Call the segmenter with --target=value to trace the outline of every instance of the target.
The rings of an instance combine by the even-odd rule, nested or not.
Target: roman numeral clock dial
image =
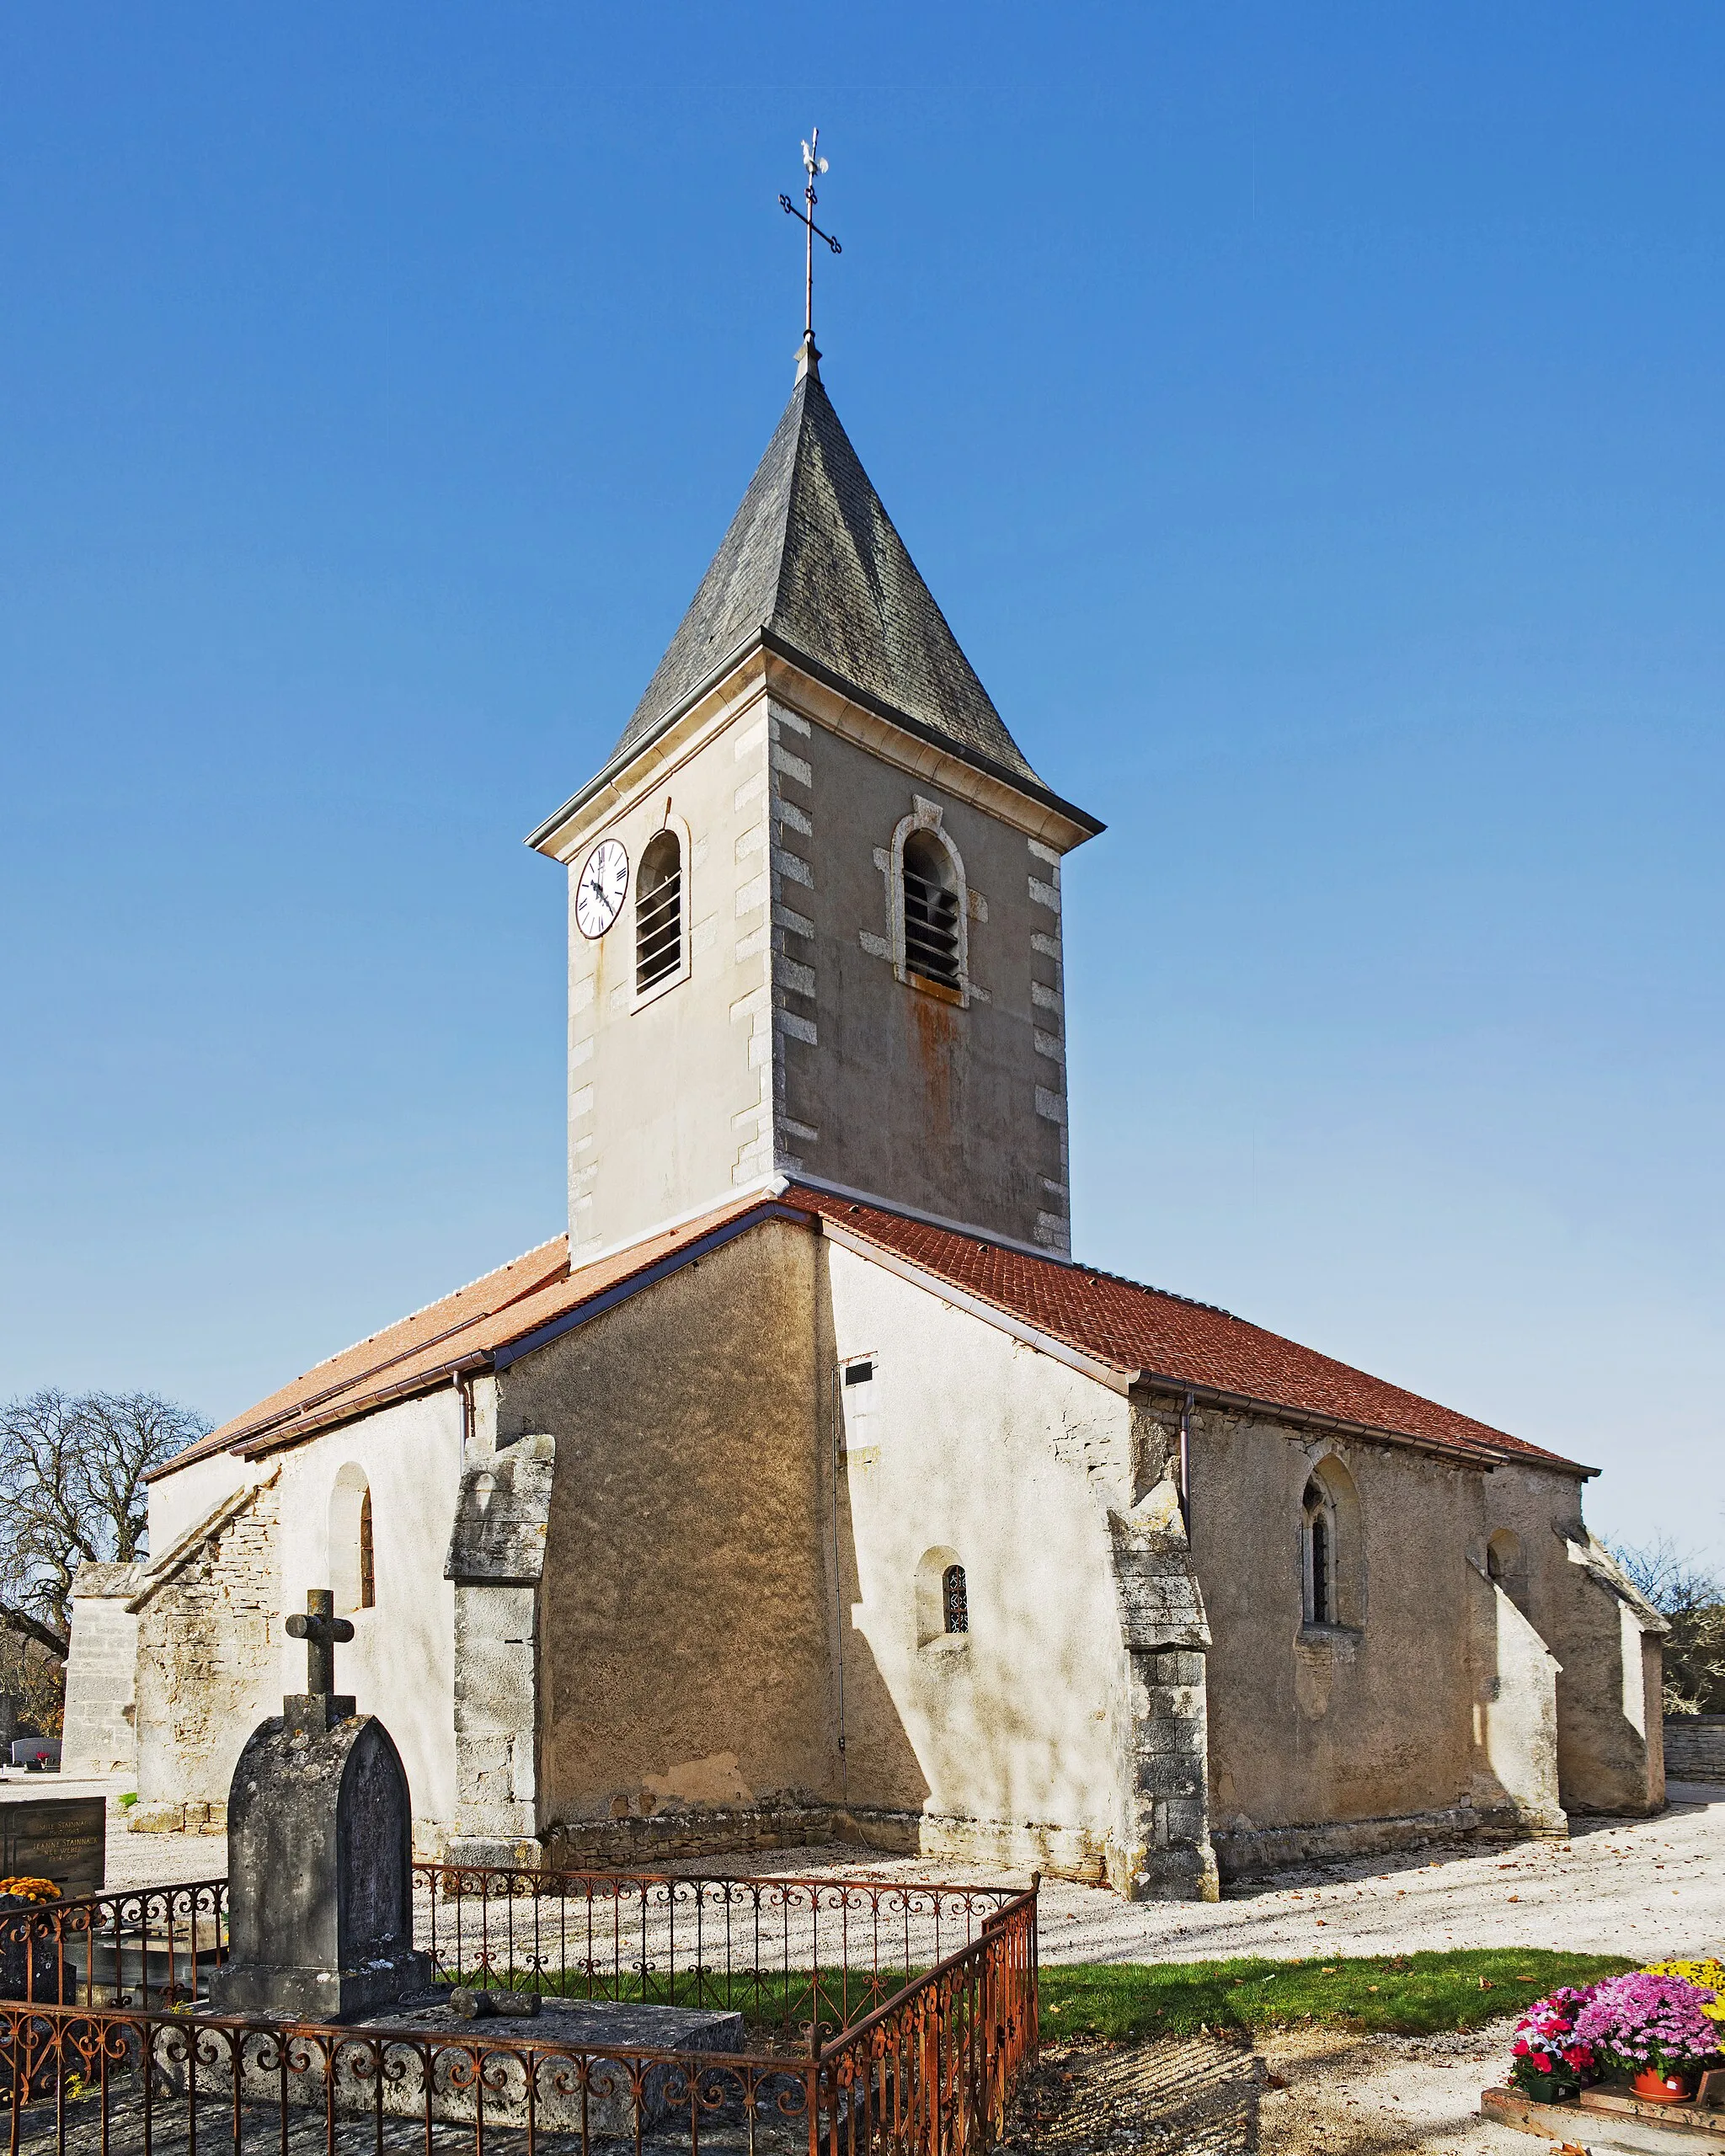
[[[623,845],[615,839],[606,839],[595,846],[581,870],[578,882],[575,905],[576,925],[587,940],[598,940],[616,921],[628,892],[629,875],[628,857]]]

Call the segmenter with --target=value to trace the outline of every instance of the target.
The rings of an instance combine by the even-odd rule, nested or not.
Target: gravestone
[[[288,1618],[288,1633],[307,1642],[307,1691],[285,1698],[283,1715],[263,1721],[245,1744],[228,1796],[229,1959],[211,1980],[211,2006],[217,2013],[335,2022],[371,2013],[430,1984],[431,1960],[412,1947],[411,1806],[408,1781],[395,1746],[380,1720],[356,1714],[354,1697],[334,1693],[334,1645],[354,1636],[350,1622],[334,1617],[330,1590],[310,1591],[306,1614]]]
[[[104,1884],[106,1806],[101,1795],[59,1797],[40,1795],[40,1781],[8,1781],[0,1786],[0,1877],[43,1877],[51,1880],[65,1899],[99,1894]]]

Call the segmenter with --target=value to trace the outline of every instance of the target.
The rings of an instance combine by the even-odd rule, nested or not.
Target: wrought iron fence
[[[1012,1888],[826,1877],[686,1877],[653,1873],[574,1872],[416,1865],[415,1944],[431,1954],[440,1980],[564,1997],[740,2009],[752,2025],[791,2034],[815,2022],[846,2028],[883,2004],[920,1972],[978,1937],[983,1925],[1017,1897]]]
[[[0,1995],[64,2005],[167,2006],[202,1996],[210,1971],[220,1963],[227,1945],[227,1887],[226,1880],[213,1880],[0,1908]]]
[[[683,2052],[540,2033],[492,2036],[407,2015],[387,2029],[293,2025],[210,2015],[199,2009],[0,2002],[0,2075],[13,2156],[35,2147],[60,2156],[358,2156],[409,2150],[428,2156],[535,2156],[539,2143],[584,2156],[601,2149],[729,2150],[767,2156],[980,2156],[999,2142],[1014,2081],[1037,2045],[1035,1888],[996,1908],[973,1940],[946,1956],[852,2026],[830,2038],[817,2020],[799,2056],[773,2050]],[[547,2009],[547,2021],[576,2023],[576,2009]]]

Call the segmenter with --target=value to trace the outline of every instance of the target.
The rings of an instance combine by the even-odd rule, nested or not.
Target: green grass
[[[1520,2008],[1562,1985],[1580,1986],[1636,1967],[1622,1958],[1501,1948],[1281,1961],[1257,1958],[1175,1964],[1044,1965],[1039,1975],[1044,2041],[1087,2035],[1120,2041],[1228,2029],[1252,2032],[1280,2025],[1319,2023],[1407,2035],[1470,2030]]]

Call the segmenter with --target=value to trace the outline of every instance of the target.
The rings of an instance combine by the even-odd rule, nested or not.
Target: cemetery
[[[0,2066],[13,2148],[48,2146],[80,2156],[159,2156],[218,2143],[229,2149],[550,2148],[985,2148],[1000,2141],[1017,2079],[1036,2047],[1036,1890],[793,1878],[710,1878],[414,1863],[409,1785],[387,1729],[335,1689],[335,1651],[352,1630],[317,1589],[288,1625],[307,1644],[307,1688],[259,1726],[239,1757],[229,1798],[227,1877],[122,1892],[90,1891],[88,1838],[38,1826],[8,1845],[44,1867],[0,1881]]]

